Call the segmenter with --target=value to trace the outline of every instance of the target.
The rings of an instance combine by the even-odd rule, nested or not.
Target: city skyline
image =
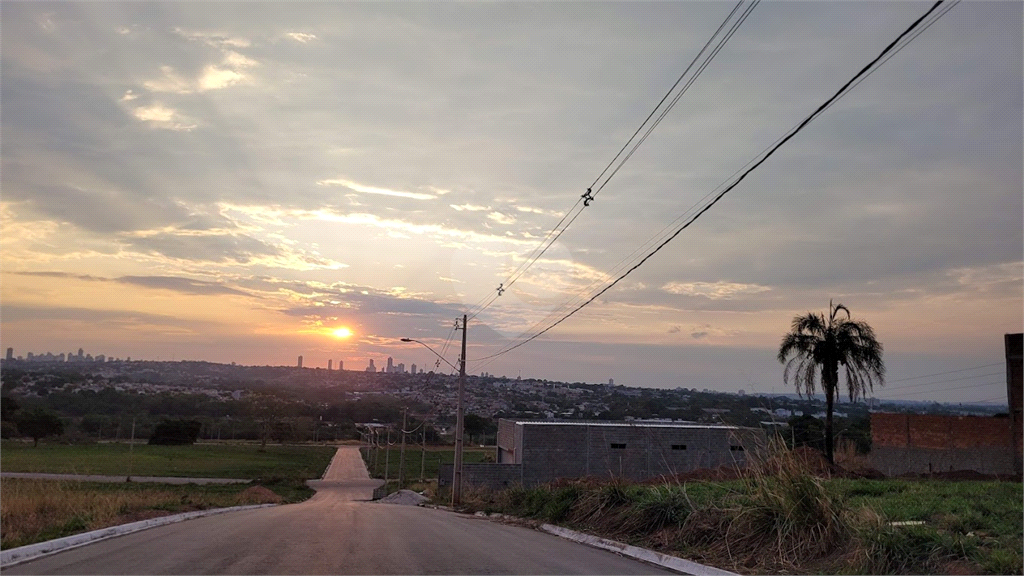
[[[451,324],[481,302],[495,301],[468,321],[468,372],[671,388],[681,386],[753,393],[786,391],[776,350],[794,315],[825,310],[833,298],[876,329],[892,383],[875,395],[917,394],[902,379],[995,364],[1003,360],[1003,334],[1020,332],[1024,319],[1021,3],[973,2],[958,5],[798,135],[644,266],[549,333],[491,361],[474,361],[502,350],[566,302],[611,281],[635,251],[809,114],[929,7],[923,3],[761,3],[666,118],[579,217],[513,286],[503,284],[588,188],[699,51],[733,5],[724,3],[255,4],[242,13],[230,5],[38,2],[5,4],[0,33],[0,137],[4,143],[0,171],[0,348],[108,351],[119,357],[187,359],[253,365],[321,365],[343,359],[353,371],[390,356],[426,369],[438,361],[416,338],[455,364],[462,336]],[[941,401],[982,400],[1005,392],[990,368],[975,379],[944,384],[917,397]]]

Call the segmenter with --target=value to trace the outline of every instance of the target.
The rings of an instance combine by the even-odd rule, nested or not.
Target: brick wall
[[[1022,472],[1024,457],[1022,437],[1022,426],[1024,403],[1024,358],[1024,334],[1017,333],[1004,335],[1006,364],[1007,368],[1007,389],[1009,409],[1012,426],[1011,436],[1013,440],[1015,458],[1014,463],[1014,469],[1018,475]]]
[[[989,474],[1012,474],[1014,466],[1014,450],[1013,423],[1010,418],[967,416],[949,416],[875,413],[871,415],[872,449],[869,458],[873,467],[890,476],[908,473],[921,473],[956,470],[974,470]]]

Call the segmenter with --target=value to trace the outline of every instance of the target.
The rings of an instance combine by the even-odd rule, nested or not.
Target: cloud
[[[321,186],[339,186],[344,187],[356,192],[360,193],[380,195],[407,198],[418,200],[426,200],[435,199],[436,195],[421,193],[403,191],[365,185],[342,179],[326,179],[317,181],[317,184]]]
[[[682,329],[678,326],[672,326],[668,331],[669,334],[679,333]]]
[[[495,211],[490,213],[489,213],[487,217],[488,219],[503,225],[509,225],[513,224],[517,221],[514,217],[508,216],[499,212]]]
[[[516,210],[522,212],[539,214],[544,215],[557,216],[561,214],[554,211],[533,207],[521,205],[515,206]]]
[[[169,233],[158,233],[139,237],[121,239],[127,248],[134,251],[159,254],[177,259],[218,262],[227,262],[231,261],[244,264],[263,256],[277,256],[281,254],[279,249],[265,242],[244,234],[184,235]]]
[[[125,276],[112,278],[95,276],[86,274],[77,274],[54,271],[42,271],[38,272],[11,272],[15,274],[25,276],[70,279],[95,282],[107,282],[138,286],[148,288],[169,290],[185,294],[196,295],[233,295],[250,296],[250,294],[224,285],[220,283],[173,276]]]
[[[740,295],[755,294],[771,290],[771,288],[754,284],[745,284],[721,281],[713,283],[703,282],[669,282],[662,286],[662,290],[672,294],[692,296],[701,296],[711,299],[727,299]]]
[[[468,204],[464,204],[460,205],[450,204],[449,206],[457,211],[484,211],[490,208],[487,206],[476,205]]]
[[[167,129],[175,131],[190,131],[196,128],[197,124],[184,116],[176,110],[160,104],[154,104],[147,106],[142,106],[132,109],[132,115],[141,121],[146,122],[155,127]]]
[[[304,44],[317,38],[314,34],[298,32],[290,32],[285,34],[285,36],[291,39]]]
[[[161,76],[154,79],[143,81],[143,87],[152,92],[165,93],[186,94],[190,94],[195,91],[194,83],[180,75],[172,66],[165,65],[160,67]]]
[[[88,308],[53,306],[38,306],[14,304],[0,304],[0,311],[5,321],[10,323],[23,322],[71,321],[94,325],[116,325],[123,328],[140,327],[150,325],[176,327],[186,330],[213,324],[209,321],[198,319],[185,319],[174,316],[124,310],[109,310]]]
[[[206,44],[213,47],[222,48],[245,48],[250,46],[251,42],[247,39],[242,37],[232,36],[226,33],[218,32],[188,31],[181,28],[174,28],[173,32],[178,35],[189,40]]]

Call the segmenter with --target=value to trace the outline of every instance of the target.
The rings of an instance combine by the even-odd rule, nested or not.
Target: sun
[[[341,327],[333,330],[331,332],[332,335],[337,338],[342,339],[350,337],[352,335],[352,331],[346,327]]]

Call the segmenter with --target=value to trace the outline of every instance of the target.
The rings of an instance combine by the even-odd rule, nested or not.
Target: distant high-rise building
[[[392,357],[388,357],[387,361],[386,372],[391,374],[394,370],[393,358]]]
[[[416,364],[411,364],[411,368],[410,372],[415,375],[417,372],[417,368]]]
[[[339,360],[338,369],[340,371],[344,370],[344,365],[343,360]]]
[[[404,363],[399,363],[396,367],[395,371],[400,374],[405,373],[405,368]]]
[[[329,359],[328,362],[327,370],[329,371],[333,370],[332,369],[333,360]]]
[[[367,372],[376,372],[376,368],[374,364],[374,360],[373,359],[369,359],[369,364],[367,368],[364,370]]]
[[[8,347],[6,353],[6,360],[10,361],[13,360],[13,347]]]
[[[614,384],[614,380],[613,378],[609,378],[608,384],[609,386],[613,386]]]
[[[78,353],[77,355],[80,360],[83,360],[84,358],[84,350],[81,348],[78,349]]]
[[[299,355],[298,358],[297,362],[297,366],[298,368],[302,368],[303,366],[303,359],[302,355]]]

